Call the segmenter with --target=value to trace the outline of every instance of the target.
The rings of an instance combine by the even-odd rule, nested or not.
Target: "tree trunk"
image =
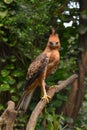
[[[74,122],[76,118],[82,103],[84,97],[85,91],[85,90],[87,87],[87,78],[86,80],[87,74],[87,31],[85,31],[85,29],[87,26],[87,0],[81,0],[79,1],[80,5],[80,12],[86,11],[86,17],[82,16],[84,15],[80,16],[80,27],[82,26],[84,27],[84,31],[82,34],[80,31],[79,38],[79,48],[82,48],[79,50],[83,50],[81,51],[80,52],[78,57],[78,61],[79,75],[78,80],[76,80],[72,86],[72,88],[71,92],[69,96],[68,103],[67,102],[63,108],[63,112],[69,117],[73,118],[73,120]]]

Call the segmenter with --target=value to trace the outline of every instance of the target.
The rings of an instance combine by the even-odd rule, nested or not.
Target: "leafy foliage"
[[[16,102],[17,102],[22,93],[23,87],[24,86],[27,69],[28,66],[33,59],[39,54],[40,54],[45,47],[48,39],[50,26],[54,26],[56,28],[60,38],[61,42],[61,47],[60,51],[61,57],[60,63],[58,67],[58,69],[55,74],[48,77],[47,82],[50,85],[56,84],[60,79],[64,80],[72,74],[78,71],[77,64],[77,55],[79,51],[81,48],[78,49],[77,41],[78,37],[78,22],[79,18],[78,13],[79,8],[76,6],[72,8],[72,0],[71,1],[67,0],[58,0],[60,1],[54,0],[43,0],[45,1],[39,0],[1,0],[0,3],[0,114],[4,108],[7,101],[11,99]],[[55,96],[52,101],[47,107],[47,109],[45,113],[47,122],[47,130],[51,128],[57,130],[63,129],[63,125],[64,119],[62,115],[59,116],[55,114],[55,111],[59,112],[61,108],[61,106],[67,99],[66,90],[65,90]],[[35,97],[41,97],[37,94],[38,96],[34,97],[30,107],[28,111],[30,113],[37,103],[39,99]],[[16,121],[15,127],[18,128],[24,128],[25,124],[25,121],[27,117],[25,117],[20,120],[20,126],[18,126],[18,124],[19,120]],[[64,23],[70,23],[68,22],[72,21],[72,26],[70,27],[66,27],[65,28]],[[42,120],[42,115],[39,120],[37,125],[37,129],[40,129],[40,124]],[[83,30],[85,29],[81,28],[80,28],[79,32],[84,33]],[[82,16],[85,17],[86,12],[82,12]],[[80,128],[76,128],[76,130],[80,130]],[[76,5],[78,5],[78,2],[76,2]],[[78,127],[77,123],[75,127]]]
[[[45,110],[45,114],[44,112],[45,116],[44,114],[44,119],[43,118],[43,116],[40,116],[39,118],[39,122],[38,120],[39,124],[37,124],[36,129],[37,130],[41,127],[38,125],[41,125],[41,123],[43,128],[43,124],[41,122],[43,121],[41,120],[44,120],[45,118],[46,122],[46,128],[44,129],[49,130],[49,129],[52,130],[64,130],[67,126],[66,124],[64,127],[65,120],[64,116],[62,115],[64,114],[58,115],[55,114],[55,109],[54,108],[48,109],[50,108],[46,109]]]

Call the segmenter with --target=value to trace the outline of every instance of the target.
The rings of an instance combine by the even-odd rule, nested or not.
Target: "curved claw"
[[[52,98],[48,95],[44,95],[42,98],[42,100],[46,100],[48,102],[50,101],[48,100]]]

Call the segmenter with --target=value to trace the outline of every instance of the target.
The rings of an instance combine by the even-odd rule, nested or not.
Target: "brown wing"
[[[35,81],[40,75],[44,70],[49,60],[48,57],[44,54],[42,54],[38,56],[30,65],[28,69],[27,75],[26,77],[27,83],[26,81],[25,89]]]

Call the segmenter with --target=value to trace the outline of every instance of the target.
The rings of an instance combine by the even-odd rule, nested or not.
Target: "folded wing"
[[[27,87],[31,85],[40,75],[45,69],[45,68],[47,65],[49,61],[49,58],[44,54],[42,54],[38,56],[30,65],[28,69],[27,76],[26,77],[27,83],[26,81],[25,89],[27,89]]]

